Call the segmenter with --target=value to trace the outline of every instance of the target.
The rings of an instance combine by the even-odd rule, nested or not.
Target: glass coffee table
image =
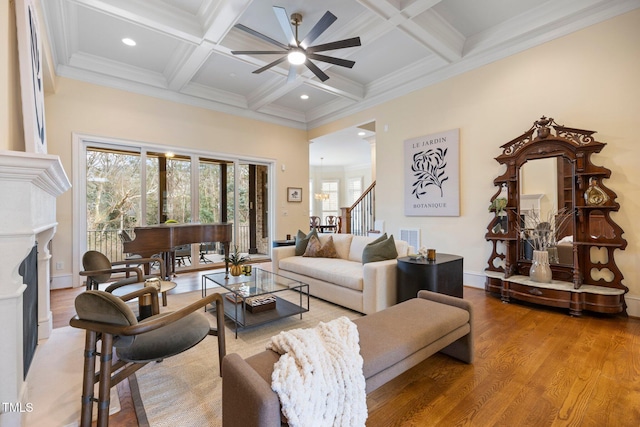
[[[309,285],[293,279],[258,268],[254,268],[250,275],[228,276],[224,272],[202,275],[202,289],[203,297],[206,296],[208,281],[229,291],[223,294],[225,315],[234,322],[236,339],[239,329],[263,324],[289,316],[298,315],[302,318],[302,314],[309,311]]]

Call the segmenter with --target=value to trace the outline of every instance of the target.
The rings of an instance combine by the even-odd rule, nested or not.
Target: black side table
[[[292,240],[274,240],[272,244],[273,244],[273,247],[291,246],[295,245],[295,239],[290,239]]]
[[[414,257],[402,257],[397,259],[397,302],[399,303],[417,296],[418,291],[422,289],[445,294],[461,298],[463,297],[463,257],[455,255],[440,253],[436,253],[436,261],[418,260]]]

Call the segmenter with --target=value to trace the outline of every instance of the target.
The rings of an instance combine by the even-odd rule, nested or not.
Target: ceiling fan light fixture
[[[290,64],[295,65],[300,65],[306,62],[306,56],[304,52],[300,49],[294,49],[289,52],[287,57]]]

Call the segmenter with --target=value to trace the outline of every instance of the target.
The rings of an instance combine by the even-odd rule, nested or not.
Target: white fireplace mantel
[[[0,151],[0,257],[2,264],[0,271],[0,340],[0,402],[24,403],[26,385],[23,379],[23,293],[26,288],[18,271],[20,265],[36,243],[38,244],[38,339],[47,338],[52,329],[49,292],[50,280],[48,244],[56,231],[56,198],[72,187],[58,156],[14,151]],[[0,425],[20,425],[20,412],[7,413],[1,412]]]

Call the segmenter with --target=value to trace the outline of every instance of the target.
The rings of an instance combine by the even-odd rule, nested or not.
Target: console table
[[[428,261],[424,259],[416,259],[416,257],[402,257],[397,259],[397,303],[416,297],[419,290],[426,290],[449,295],[461,298],[463,297],[463,257],[451,254],[437,253],[435,261]]]

